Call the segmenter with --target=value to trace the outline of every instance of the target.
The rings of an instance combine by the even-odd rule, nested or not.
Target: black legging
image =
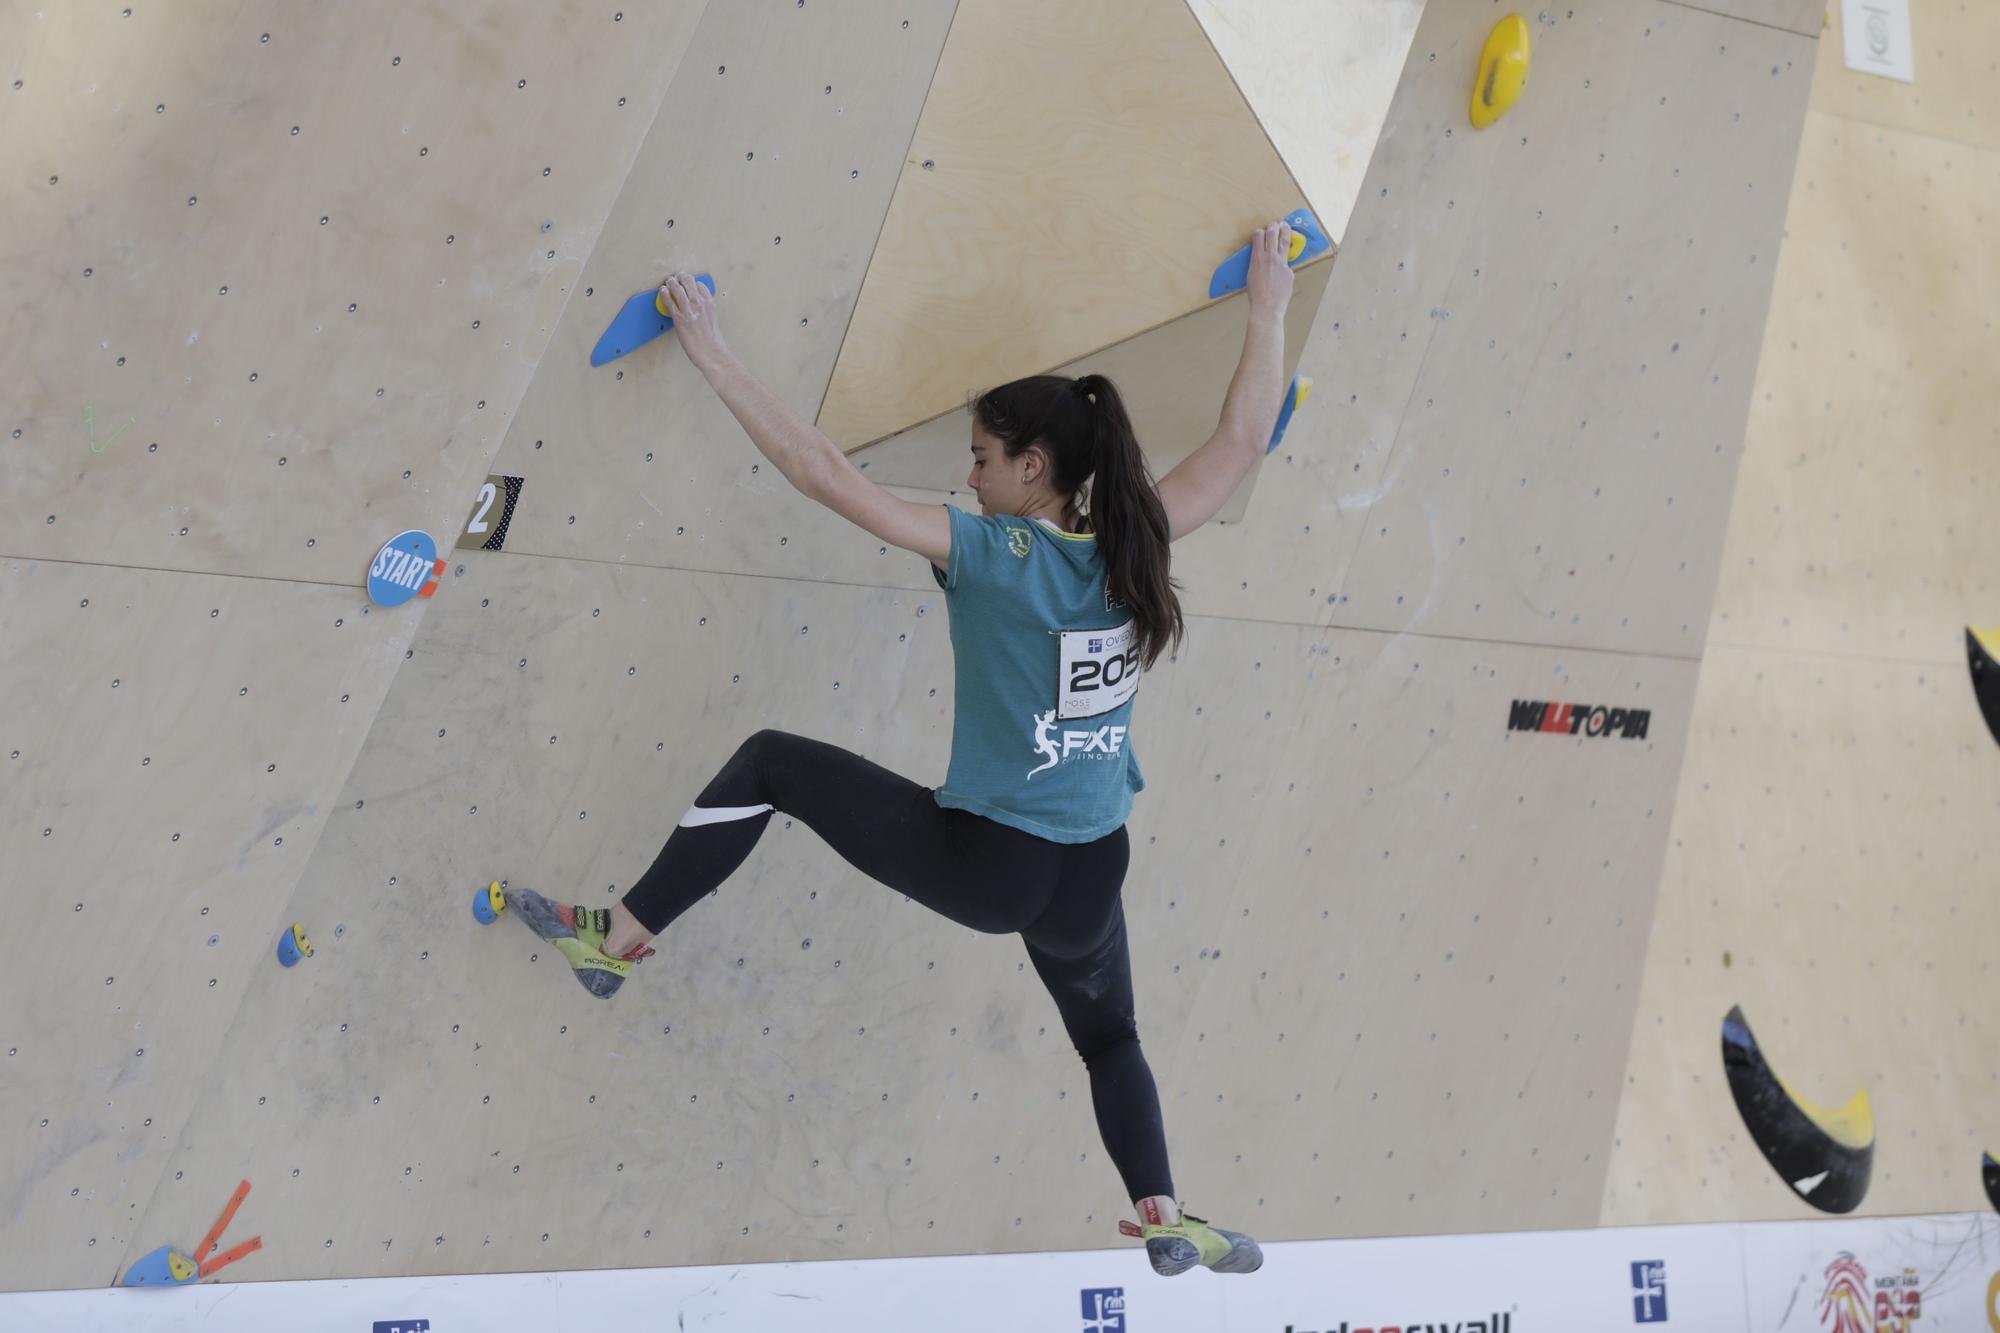
[[[990,934],[1019,933],[1089,1073],[1099,1132],[1132,1200],[1174,1195],[1157,1092],[1137,1036],[1127,938],[1120,893],[1130,854],[1125,828],[1086,844],[1058,844],[972,813],[936,806],[931,791],[842,748],[767,729],[748,739],[701,794],[647,873],[628,891],[623,904],[646,929],[658,933],[731,875],[758,841],[775,808],[805,823],[856,869],[959,923]]]

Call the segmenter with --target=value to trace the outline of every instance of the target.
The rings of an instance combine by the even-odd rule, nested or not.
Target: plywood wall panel
[[[0,488],[0,547],[13,554],[351,584],[395,528],[347,526],[360,509],[404,525],[454,528],[469,512],[480,456],[491,457],[568,293],[695,29],[703,4],[683,3],[613,16],[520,6],[471,16],[402,8],[367,24],[344,12],[235,5],[200,11],[52,11],[29,27],[0,150],[24,185],[0,199],[0,305],[20,313],[0,400],[7,485]]]
[[[1718,588],[1714,636],[1724,642],[1820,653],[1866,653],[1929,661],[1961,660],[1963,625],[1978,622],[2000,595],[2000,573],[1989,556],[1990,517],[2000,506],[2000,420],[1991,409],[1991,369],[2000,359],[2000,336],[1991,313],[2000,298],[2000,247],[1979,219],[2000,214],[2000,154],[1814,113],[1802,160],[1765,358],[1770,367],[1755,398],[1744,470]]]
[[[1837,31],[1823,38],[1716,597],[1602,1213],[1606,1224],[1815,1216],[1758,1153],[1731,1098],[1719,1058],[1720,1022],[1740,1003],[1772,1065],[1803,1098],[1836,1107],[1864,1088],[1875,1113],[1875,1155],[1862,1213],[1879,1215],[1984,1208],[1979,1162],[2000,1132],[1992,1115],[2000,980],[1976,944],[1994,932],[1992,831],[2000,808],[2000,762],[1967,682],[1963,627],[1988,621],[1999,593],[1987,533],[2000,479],[1988,385],[1995,356],[1992,215],[2000,161],[1966,131],[1990,118],[1991,92],[1967,97],[1946,71],[1983,68],[1988,10],[1973,6],[1916,7],[1921,81],[1914,89],[1841,71]]]
[[[12,1259],[0,1269],[1,1286],[97,1284],[166,1237],[138,1247],[145,1212],[169,1179],[176,1146],[207,1090],[215,1062],[234,1058],[228,1036],[246,994],[275,962],[290,889],[311,861],[348,769],[365,743],[387,682],[380,659],[397,652],[393,627],[365,620],[349,591],[48,561],[7,560],[0,575],[0,695],[13,702],[0,752],[0,811],[9,910],[22,937],[46,940],[45,965],[10,968],[0,983],[9,1077],[0,1081],[0,1108],[13,1126],[0,1157],[0,1181],[15,1203],[4,1226]],[[192,1203],[188,1214],[219,1211],[223,1196]]]
[[[1537,27],[1534,84],[1508,117],[1483,134],[1469,129],[1464,107],[1490,7],[1452,4],[1427,10],[1322,310],[1319,338],[1300,361],[1320,391],[1287,436],[1284,484],[1263,483],[1241,529],[1204,535],[1201,561],[1227,586],[1252,584],[1244,614],[1285,615],[1315,599],[1325,623],[1696,656],[1704,629],[1814,53],[1807,38],[1673,6],[1585,5]],[[1261,544],[1266,533],[1304,534],[1308,556],[1274,572]]]
[[[1819,37],[1830,7],[1826,0],[1671,0],[1676,4],[1692,9],[1748,22],[1776,27],[1802,36]]]
[[[1907,83],[1846,68],[1844,56],[1845,32],[1844,5],[1828,3],[1813,106],[1824,114],[1990,151],[2000,148],[2000,88],[1996,88],[1994,52],[2000,49],[2000,11],[1987,4],[1910,5],[1914,82]]]
[[[1998,930],[1991,831],[2000,812],[2000,766],[1967,701],[1962,666],[1715,645],[1705,663],[1647,962],[1603,1208],[1604,1224],[1815,1217],[1758,1153],[1733,1102],[1720,1059],[1721,1021],[1732,1005],[1741,1005],[1772,1065],[1804,1099],[1837,1107],[1865,1088],[1874,1109],[1877,1146],[1865,1215],[1981,1209],[1980,1159],[1997,1133],[1991,1112],[2000,1077],[2000,1028],[1992,1021],[2000,980],[1980,944]]]
[[[1422,0],[1190,0],[1190,7],[1330,236],[1343,238],[1424,5]]]
[[[968,391],[1061,365],[1204,306],[1213,270],[1256,229],[1303,205],[1301,192],[1183,0],[1114,0],[1081,8],[1055,0],[982,0],[960,8],[817,421],[841,447],[851,450],[961,405]]]

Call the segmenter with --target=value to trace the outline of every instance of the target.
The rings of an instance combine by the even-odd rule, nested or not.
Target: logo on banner
[[[1820,1301],[1820,1324],[1825,1333],[1916,1333],[1916,1324],[1921,1315],[1921,1284],[1915,1268],[1905,1268],[1896,1276],[1871,1279],[1862,1263],[1850,1252],[1842,1251],[1826,1269],[1827,1284]]]
[[[1298,1328],[1288,1323],[1284,1333],[1513,1333],[1511,1312],[1494,1312],[1483,1318],[1435,1322],[1408,1319],[1379,1324],[1351,1325],[1344,1320],[1328,1324],[1319,1329]]]
[[[371,601],[385,609],[399,606],[416,597],[429,598],[437,591],[439,577],[446,571],[447,563],[439,558],[436,543],[428,533],[412,529],[398,535],[380,549],[370,569],[368,591]]]
[[[1633,1261],[1631,1265],[1632,1284],[1634,1291],[1635,1323],[1664,1323],[1668,1321],[1667,1290],[1664,1261]]]
[[[1083,1289],[1082,1294],[1082,1333],[1126,1333],[1125,1299],[1122,1287],[1103,1289]]]

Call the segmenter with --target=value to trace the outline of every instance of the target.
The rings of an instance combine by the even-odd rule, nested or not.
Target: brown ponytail
[[[1032,376],[990,390],[976,399],[972,409],[982,428],[1002,443],[1010,460],[1035,444],[1041,444],[1052,458],[1051,487],[1060,494],[1075,497],[1089,481],[1087,514],[1107,563],[1108,589],[1126,604],[1135,622],[1142,669],[1151,670],[1160,655],[1178,646],[1185,636],[1185,624],[1170,567],[1170,537],[1165,511],[1116,386],[1104,376],[1093,374],[1074,379],[1061,376]]]

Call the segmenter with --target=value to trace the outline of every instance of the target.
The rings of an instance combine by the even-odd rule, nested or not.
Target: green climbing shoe
[[[1218,1273],[1245,1274],[1257,1271],[1262,1265],[1261,1247],[1248,1235],[1211,1227],[1205,1220],[1183,1212],[1180,1222],[1171,1226],[1146,1224],[1143,1228],[1127,1220],[1119,1223],[1122,1234],[1144,1239],[1151,1264],[1161,1276],[1174,1276],[1200,1264]]]
[[[606,999],[615,993],[632,970],[633,961],[608,957],[602,949],[609,922],[609,910],[557,904],[531,889],[506,889],[506,904],[540,937],[550,942],[565,956],[578,980],[591,994]]]

